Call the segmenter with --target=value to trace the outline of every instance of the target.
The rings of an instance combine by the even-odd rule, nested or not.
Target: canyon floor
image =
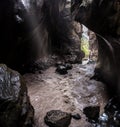
[[[25,81],[26,81],[31,102],[35,110],[35,127],[47,127],[47,126],[44,122],[44,118],[47,112],[51,110],[60,110],[71,113],[78,113],[82,116],[80,120],[76,120],[72,119],[70,126],[71,127],[92,127],[92,125],[88,122],[86,117],[83,111],[84,108],[90,106],[100,106],[100,113],[102,113],[104,107],[108,100],[105,85],[102,83],[94,80],[90,80],[90,79],[94,74],[94,70],[95,64],[83,64],[85,65],[79,64],[74,64],[72,69],[68,70],[68,74],[62,75],[56,73],[56,67],[51,67],[40,74],[37,72],[34,74],[29,73],[24,75]]]

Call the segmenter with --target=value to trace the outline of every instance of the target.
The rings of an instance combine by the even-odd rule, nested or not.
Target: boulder
[[[32,127],[33,122],[34,110],[30,102],[27,92],[27,88],[23,79],[19,73],[15,71],[12,70],[5,65],[3,64],[1,64],[0,67],[0,127]]]
[[[67,68],[65,66],[61,65],[59,65],[56,70],[56,72],[57,72],[62,75],[69,73],[67,72]]]
[[[71,114],[69,113],[63,112],[59,110],[52,110],[48,112],[47,113],[44,119],[46,124],[50,127],[68,127],[70,125],[71,121]]]

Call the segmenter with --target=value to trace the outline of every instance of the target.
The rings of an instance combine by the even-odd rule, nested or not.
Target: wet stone
[[[89,122],[91,122],[94,127],[120,127],[120,103],[119,98],[120,96],[116,96],[112,98],[111,98],[106,105],[104,109],[105,109],[103,113],[99,116],[98,120],[94,120],[94,123],[93,120],[89,120]],[[88,115],[89,114],[85,115],[88,117],[90,114]],[[91,113],[92,115],[92,112]]]
[[[99,124],[100,126],[104,124],[105,124],[105,127],[110,127],[108,126],[113,127],[120,127],[120,100],[119,102],[120,96],[116,96],[112,98],[108,101],[108,102],[104,109],[105,109],[104,113],[100,116],[99,120]]]
[[[73,68],[72,64],[68,63],[66,63],[65,66],[67,70],[69,70]]]
[[[10,69],[5,65],[1,64],[0,67],[0,127],[31,127],[33,126],[33,122],[34,110],[31,104],[30,103],[29,98],[27,94],[27,90],[26,85],[23,80],[19,73]]]
[[[99,117],[99,121],[107,122],[108,120],[108,115],[105,113],[104,113]]]
[[[81,118],[80,114],[76,113],[75,113],[71,115],[73,119],[78,120],[82,119]]]
[[[61,65],[59,65],[56,70],[57,73],[58,71],[58,73],[63,75],[68,73],[67,70],[67,68],[65,66]]]
[[[67,70],[69,70],[73,68],[72,64],[68,63],[63,63],[65,62],[58,61],[55,66],[57,67],[56,72],[58,72],[60,74],[67,74],[68,73]]]
[[[99,117],[100,107],[98,106],[88,106],[90,107],[85,107],[83,110],[83,112],[86,116],[88,119],[88,121],[93,122],[97,121]]]
[[[63,112],[59,110],[52,110],[48,112],[47,113],[44,119],[45,123],[50,127],[68,127],[70,125],[71,121],[71,114],[69,113]]]
[[[105,112],[108,112],[113,113],[117,110],[120,110],[120,101],[119,100],[120,96],[116,96],[110,99],[105,107]]]
[[[120,123],[120,111],[116,111],[114,115],[114,120],[118,120]]]

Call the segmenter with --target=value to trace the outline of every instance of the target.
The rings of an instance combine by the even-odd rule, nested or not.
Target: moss
[[[89,48],[89,42],[86,38],[82,37],[81,40],[81,49],[85,54],[85,58],[89,58],[90,51]]]

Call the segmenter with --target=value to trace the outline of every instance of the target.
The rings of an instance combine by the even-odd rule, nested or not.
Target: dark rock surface
[[[82,119],[81,118],[80,114],[76,113],[74,114],[73,112],[72,115],[71,115],[73,119],[78,120]]]
[[[88,121],[97,121],[99,117],[100,109],[100,107],[98,106],[88,106],[90,107],[85,107],[83,110],[83,111],[86,116],[87,118],[88,116]]]
[[[120,97],[118,96],[114,96],[114,97],[110,99],[106,105],[102,114],[98,117],[97,118],[97,119],[93,121],[89,121],[93,124],[94,127],[119,127],[120,125],[120,110],[119,106],[120,108],[120,103],[119,99]]]
[[[32,0],[34,1],[26,0],[16,0],[18,1],[10,0],[1,0],[0,3],[0,43],[1,41],[0,50],[0,62],[6,64],[11,68],[16,70],[21,71],[40,58],[46,56],[49,54],[55,53],[60,55],[73,52],[78,56],[74,51],[77,50],[78,55],[79,53],[81,54],[79,41],[75,41],[75,39],[72,39],[73,35],[72,30],[72,22],[69,16],[65,7],[66,3],[66,0]],[[68,9],[69,11],[70,13],[70,9]]]
[[[68,63],[67,63],[66,62],[65,66],[67,70],[73,69],[71,68],[73,67],[72,64]]]
[[[58,72],[60,74],[67,74],[68,72],[67,73],[67,68],[65,66],[61,65],[59,65],[56,70],[56,72]]]
[[[120,25],[120,1],[118,0],[84,0],[86,1],[78,0],[72,0],[72,9],[73,17],[79,22],[85,25],[94,32],[96,33],[98,41],[98,59],[96,68],[99,68],[101,77],[103,79],[100,79],[109,85],[107,86],[111,89],[115,89],[112,91],[116,91],[119,95],[120,87],[120,75],[119,77],[120,69]]]
[[[32,127],[33,123],[34,110],[30,102],[29,98],[27,94],[27,89],[25,84],[22,78],[19,73],[8,68],[7,67],[6,65],[2,64],[0,66],[0,127]]]
[[[69,113],[63,112],[60,110],[52,110],[48,112],[47,113],[44,119],[46,124],[50,127],[68,127],[70,125],[71,121],[71,114]]]
[[[72,67],[72,64],[68,63],[58,62],[56,64],[57,69],[56,67],[56,72],[60,74],[64,74],[62,75],[69,73],[67,71],[71,69],[72,69],[73,65]]]

